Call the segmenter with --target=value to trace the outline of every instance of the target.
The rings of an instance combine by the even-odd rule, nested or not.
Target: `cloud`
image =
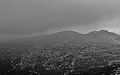
[[[82,33],[83,32],[87,31],[88,28],[92,28],[88,30],[93,30],[97,29],[96,24],[102,23],[106,21],[110,21],[111,19],[120,17],[120,11],[119,9],[120,5],[120,1],[118,0],[1,0],[0,3],[0,33],[3,34],[25,34],[42,33],[47,32],[52,30],[57,31],[58,29],[63,30],[69,29],[73,28],[74,29],[79,27],[79,31],[80,29]]]
[[[102,29],[107,30],[111,32],[113,32],[119,34],[120,34],[120,18],[113,18],[113,19],[100,23],[99,24],[98,28],[96,29],[101,30]]]

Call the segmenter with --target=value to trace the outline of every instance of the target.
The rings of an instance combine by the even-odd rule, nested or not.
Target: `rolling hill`
[[[86,34],[82,34],[74,31],[64,31],[52,34],[46,35],[42,35],[34,37],[29,37],[31,38],[27,37],[29,38],[18,39],[10,41],[10,42],[14,42],[12,41],[17,42],[28,42],[35,43],[48,44],[52,44],[61,43],[67,41],[72,41],[76,42],[74,41],[79,42],[103,42],[107,43],[120,44],[119,37],[120,39],[120,35],[116,34],[112,32],[108,32],[107,30],[103,30],[99,31],[94,31]]]

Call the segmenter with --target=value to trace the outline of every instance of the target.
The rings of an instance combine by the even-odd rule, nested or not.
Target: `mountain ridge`
[[[106,30],[102,30],[98,31],[94,31],[86,34],[82,34],[78,32],[74,31],[63,31],[47,35],[42,35],[34,37],[19,39],[16,39],[15,42],[17,41],[18,42],[22,42],[20,41],[24,42],[28,41],[26,42],[39,43],[50,44],[61,43],[67,40],[68,41],[84,42],[103,42],[112,43],[116,43],[120,44],[120,40],[118,39],[120,39],[120,35],[116,34],[112,32],[110,32]],[[14,41],[13,39],[12,41]]]

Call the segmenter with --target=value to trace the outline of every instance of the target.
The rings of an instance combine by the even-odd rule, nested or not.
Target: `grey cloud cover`
[[[95,26],[92,24],[96,24],[100,22],[107,21],[108,21],[116,17],[119,18],[120,14],[120,0],[0,0],[0,34],[24,34],[41,33],[45,32],[48,30],[56,28],[61,28],[75,26],[79,26],[90,27]]]

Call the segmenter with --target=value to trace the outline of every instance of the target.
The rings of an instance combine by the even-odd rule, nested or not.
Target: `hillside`
[[[11,41],[3,43],[0,43],[0,74],[3,75],[5,74],[8,75],[54,75],[58,74],[59,75],[89,75],[109,75],[117,73],[120,64],[119,59],[120,61],[120,50],[119,35],[105,30],[100,30],[102,31],[97,31],[91,32],[87,34],[81,34],[77,32],[71,31],[64,31],[48,35],[42,35],[35,37],[26,38],[22,39],[18,39]]]

